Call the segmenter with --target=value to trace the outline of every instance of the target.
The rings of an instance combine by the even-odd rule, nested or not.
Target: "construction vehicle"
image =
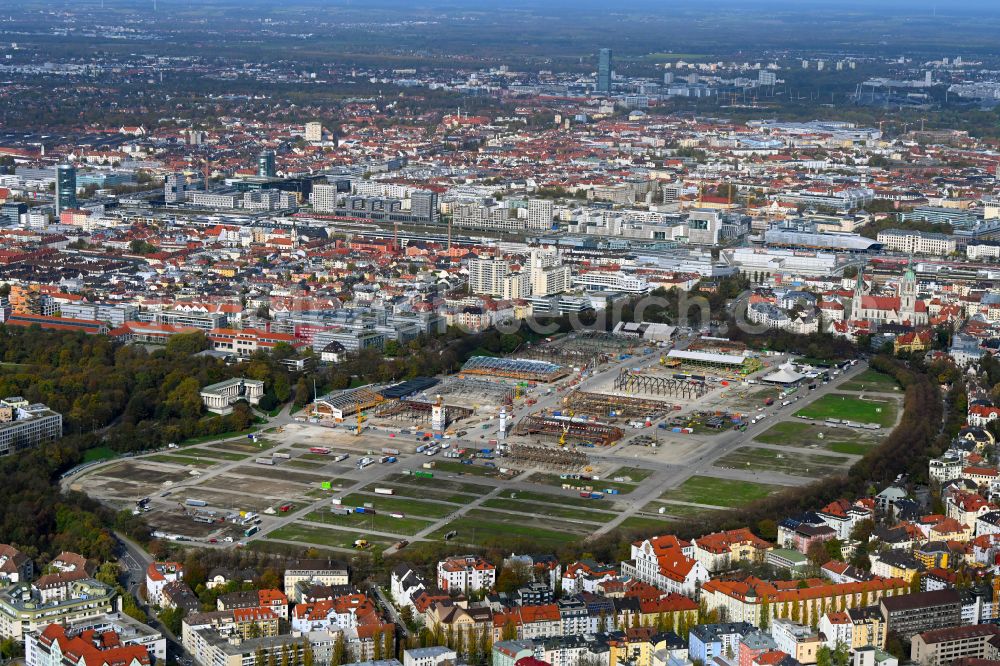
[[[368,541],[364,539],[359,539],[354,542],[354,547],[357,549],[367,549],[370,545]]]
[[[667,358],[666,356],[660,356],[659,362],[661,366],[674,368],[679,367],[681,364],[680,360]]]

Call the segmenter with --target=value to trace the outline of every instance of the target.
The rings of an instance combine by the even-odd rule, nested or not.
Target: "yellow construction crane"
[[[573,416],[573,411],[569,410],[567,413],[568,419],[563,427],[562,432],[558,441],[558,445],[561,447],[565,446],[567,438],[568,433],[570,429],[571,424],[571,420]]]
[[[361,403],[357,401],[356,406],[357,425],[356,428],[355,435],[360,435],[362,431],[363,425],[365,418],[362,409]]]

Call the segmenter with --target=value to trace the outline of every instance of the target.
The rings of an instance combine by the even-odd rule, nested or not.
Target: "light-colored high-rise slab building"
[[[528,201],[527,210],[527,228],[537,230],[549,230],[552,226],[554,211],[554,206],[552,200],[540,199],[533,199]]]
[[[304,137],[306,141],[314,143],[322,142],[323,138],[323,127],[322,123],[314,121],[315,122],[309,122],[305,124],[305,132]]]
[[[469,279],[469,289],[471,293],[502,297],[506,280],[510,272],[509,265],[505,260],[494,258],[479,258],[468,261]]]

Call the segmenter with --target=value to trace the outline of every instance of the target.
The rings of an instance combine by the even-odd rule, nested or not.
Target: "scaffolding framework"
[[[317,414],[342,418],[353,415],[360,411],[368,410],[380,404],[385,400],[381,394],[377,392],[374,386],[365,386],[346,390],[319,398],[314,404],[314,410]]]
[[[560,365],[564,366],[595,367],[600,364],[608,362],[613,356],[602,352],[587,352],[562,348],[534,347],[517,352],[519,358],[531,360],[546,361],[550,362],[555,361]]]
[[[623,368],[613,383],[613,389],[626,393],[678,397],[690,400],[702,397],[711,389],[703,381],[637,373]]]
[[[567,439],[579,442],[586,442],[598,445],[609,445],[623,438],[625,432],[620,428],[605,424],[544,415],[530,415],[521,420],[515,428],[514,433],[519,436],[539,434],[559,438],[565,433]]]
[[[385,402],[378,406],[374,413],[376,417],[394,420],[430,420],[433,403],[414,400],[396,400],[389,402]],[[447,424],[469,416],[473,413],[473,409],[457,406],[447,405],[445,411]]]
[[[512,444],[507,455],[513,464],[524,466],[546,467],[563,470],[575,470],[582,469],[589,465],[589,457],[585,454],[574,449],[558,448],[520,444]]]
[[[673,410],[674,406],[670,403],[659,400],[609,394],[603,394],[575,391],[565,398],[565,405],[575,413],[580,414],[607,414],[613,411],[616,416],[628,418],[635,417],[656,416]]]

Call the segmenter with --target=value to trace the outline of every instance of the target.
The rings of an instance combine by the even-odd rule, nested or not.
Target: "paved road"
[[[154,611],[145,601],[140,593],[144,584],[146,571],[153,558],[138,544],[121,533],[114,532],[119,545],[119,552],[118,561],[122,571],[122,579],[128,592],[137,599],[138,603],[146,612],[149,617],[148,625],[161,632],[166,639],[167,647],[167,654],[169,659],[178,661],[191,659],[190,654],[184,649],[178,636],[173,635],[166,626],[159,622]]]
[[[398,627],[404,640],[408,637],[409,633],[407,626],[402,620],[397,609],[381,588],[377,585],[373,585],[372,589],[380,605],[390,618]]]
[[[138,598],[140,589],[144,583],[146,570],[153,559],[140,545],[120,533],[115,532],[120,548],[119,562],[128,591]]]

